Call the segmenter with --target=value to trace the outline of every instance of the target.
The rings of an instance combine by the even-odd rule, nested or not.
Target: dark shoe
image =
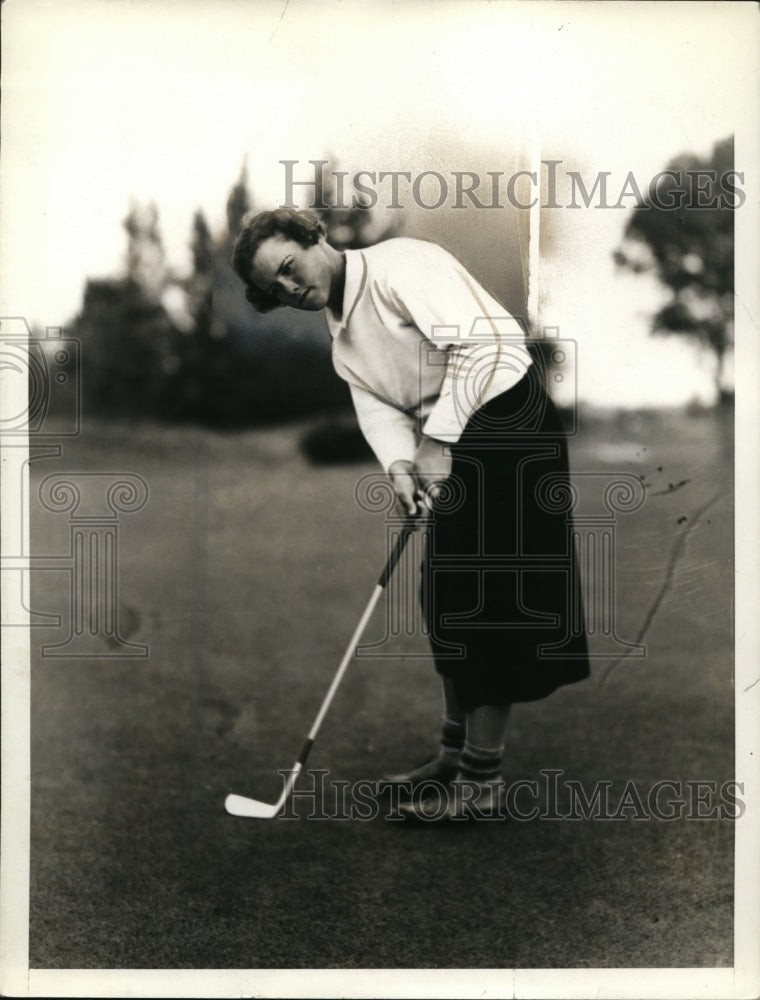
[[[503,803],[505,785],[503,779],[496,779],[486,782],[480,782],[465,778],[460,774],[448,785],[433,786],[429,795],[412,797],[411,801],[400,803],[398,807],[400,816],[405,819],[422,822],[440,822],[495,819],[504,818]]]
[[[391,774],[382,776],[379,783],[380,790],[389,790],[391,786],[399,787],[410,795],[423,786],[429,783],[431,787],[431,791],[435,791],[435,783],[445,785],[453,781],[458,772],[458,764],[449,762],[443,755],[441,754],[405,773]]]

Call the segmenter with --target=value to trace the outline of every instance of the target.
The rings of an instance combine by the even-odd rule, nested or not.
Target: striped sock
[[[485,748],[466,741],[460,760],[460,769],[463,777],[475,781],[484,782],[499,778],[504,749],[504,745],[493,748]]]
[[[446,759],[451,760],[453,764],[458,761],[465,739],[465,726],[463,722],[459,722],[448,717],[444,717],[441,739],[441,753]]]

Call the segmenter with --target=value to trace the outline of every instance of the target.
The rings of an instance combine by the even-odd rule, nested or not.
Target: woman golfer
[[[233,263],[253,307],[262,313],[283,305],[310,311],[325,310],[336,372],[348,382],[361,429],[392,483],[399,507],[411,518],[420,518],[432,506],[431,535],[422,576],[422,601],[437,671],[442,676],[444,715],[440,752],[424,765],[384,780],[421,792],[400,805],[405,814],[421,819],[493,814],[504,788],[500,773],[508,714],[513,703],[544,698],[561,685],[588,677],[589,667],[567,501],[568,475],[566,440],[556,409],[545,393],[525,344],[522,329],[450,253],[430,242],[397,237],[365,249],[339,252],[326,241],[324,226],[313,213],[282,208],[246,220],[236,242]]]

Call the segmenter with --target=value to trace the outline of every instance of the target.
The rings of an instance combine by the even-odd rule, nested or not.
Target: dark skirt
[[[544,391],[539,370],[534,365],[516,386],[487,403],[471,417],[458,443],[452,447],[452,472],[447,491],[437,503],[422,572],[422,603],[437,671],[453,679],[456,696],[464,710],[482,705],[535,700],[547,696],[559,686],[584,679],[590,672],[577,565],[569,509],[569,477],[566,436],[557,409]]]

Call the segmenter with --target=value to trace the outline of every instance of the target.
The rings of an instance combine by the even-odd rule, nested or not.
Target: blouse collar
[[[332,338],[337,337],[348,325],[352,315],[366,284],[367,276],[367,267],[365,258],[361,250],[345,250],[345,277],[344,292],[341,318],[337,319],[329,308],[325,308],[325,315],[329,331]]]

